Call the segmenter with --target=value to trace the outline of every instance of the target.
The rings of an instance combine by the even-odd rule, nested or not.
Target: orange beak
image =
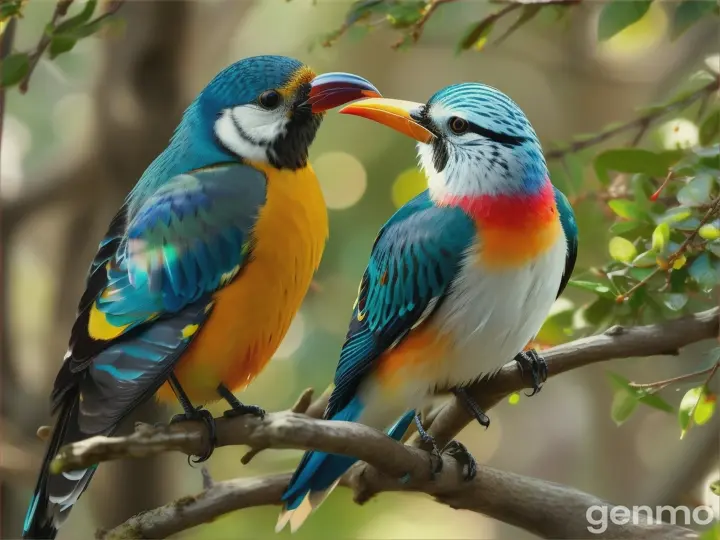
[[[357,101],[341,108],[338,113],[355,115],[369,119],[387,126],[420,142],[428,143],[436,136],[418,122],[419,114],[423,104],[407,101],[383,98],[370,98]]]

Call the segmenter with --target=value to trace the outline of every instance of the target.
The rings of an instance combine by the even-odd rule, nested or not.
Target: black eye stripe
[[[469,126],[468,131],[472,132],[487,138],[495,142],[512,146],[518,146],[524,143],[527,139],[527,137],[517,136],[506,134],[496,132],[469,122]]]

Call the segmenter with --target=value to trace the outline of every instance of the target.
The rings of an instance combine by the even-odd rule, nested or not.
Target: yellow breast
[[[310,166],[296,171],[275,169],[265,164],[251,163],[267,175],[267,200],[260,212],[254,231],[255,240],[249,261],[230,284],[216,293],[211,315],[179,362],[176,372],[181,384],[191,399],[202,402],[218,399],[214,388],[221,382],[233,389],[243,388],[261,371],[279,346],[300,306],[321,260],[328,233],[328,218],[324,199],[314,172]],[[161,399],[173,396],[167,387],[161,390]]]

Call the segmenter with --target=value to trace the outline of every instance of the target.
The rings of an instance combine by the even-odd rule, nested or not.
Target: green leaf
[[[602,296],[582,310],[583,317],[588,324],[594,327],[599,327],[606,323],[612,314],[616,304],[617,306],[614,295],[611,300],[604,296]]]
[[[527,5],[523,6],[522,11],[518,19],[503,33],[501,37],[496,40],[495,44],[499,44],[509,37],[509,36],[531,20],[539,13],[543,6],[538,3],[528,3]]]
[[[639,401],[644,404],[656,409],[659,410],[670,413],[674,413],[675,411],[674,407],[668,403],[658,395],[652,393],[648,393],[644,390],[638,389]]]
[[[630,381],[621,375],[608,370],[607,374],[611,383],[617,392],[624,391],[630,394],[635,400],[653,408],[666,412],[671,413],[675,412],[675,408],[659,396],[651,392],[644,388],[638,388],[630,386]]]
[[[607,40],[627,27],[641,19],[646,13],[650,7],[652,0],[614,0],[604,6],[599,18],[598,27],[598,38],[601,42]]]
[[[704,239],[713,241],[720,239],[720,220],[715,220],[714,222],[703,225],[698,231],[699,236],[700,236]]]
[[[692,216],[692,210],[687,208],[679,207],[675,207],[670,209],[664,214],[656,219],[658,223],[665,223],[672,224],[684,221]]]
[[[349,26],[354,24],[359,21],[368,17],[374,13],[387,13],[388,6],[384,0],[360,0],[353,3],[347,13],[345,19],[345,25]]]
[[[514,392],[508,396],[508,400],[509,404],[513,405],[517,404],[520,400],[520,395],[518,392]]]
[[[587,281],[579,280],[570,280],[567,284],[577,288],[582,289],[593,292],[600,296],[614,300],[615,296],[612,292],[610,288],[606,285],[599,283]]]
[[[703,386],[703,392],[695,409],[693,416],[694,423],[697,425],[704,425],[711,419],[715,411],[716,407],[717,396],[715,394],[708,392],[707,388]]]
[[[25,0],[17,0],[15,1],[7,1],[0,3],[0,21],[4,21],[13,16],[23,16],[21,11]]]
[[[710,202],[712,189],[714,184],[714,180],[710,174],[706,173],[701,173],[691,180],[684,186],[680,190],[677,194],[677,200],[681,205],[691,207],[700,206]]]
[[[663,303],[667,308],[673,311],[679,311],[687,304],[688,300],[687,294],[677,293],[666,293],[662,295]]]
[[[614,235],[620,235],[628,233],[634,231],[643,226],[643,223],[636,221],[621,221],[617,222],[610,226],[609,232]]]
[[[703,253],[694,260],[689,269],[689,275],[700,285],[702,289],[706,291],[711,289],[718,284],[719,280],[718,271],[713,265],[708,254],[707,253]]]
[[[676,39],[695,23],[699,21],[704,15],[710,14],[717,5],[715,2],[706,0],[684,0],[676,9],[673,18],[670,35],[672,40]]]
[[[421,19],[425,2],[420,1],[418,2],[400,2],[391,5],[386,16],[391,25],[395,28],[406,28],[411,26]]]
[[[655,272],[655,268],[645,267],[639,267],[635,266],[629,269],[629,275],[633,278],[638,281],[642,281],[647,278]]]
[[[82,11],[78,14],[68,19],[57,26],[53,31],[53,35],[57,36],[80,26],[90,20],[95,10],[97,4],[97,0],[87,0],[83,7]]]
[[[707,146],[715,139],[720,131],[720,109],[717,109],[708,115],[700,126],[699,135],[699,141],[702,146]],[[709,3],[708,1],[703,3]]]
[[[113,19],[112,17],[99,17],[87,24],[67,30],[62,34],[64,37],[71,38],[78,40],[89,36],[99,31],[104,26],[111,23]]]
[[[720,479],[712,482],[710,486],[710,489],[713,494],[720,496]]]
[[[665,177],[670,167],[679,160],[682,154],[676,151],[656,153],[647,150],[630,148],[608,150],[598,155],[594,162],[595,171],[599,181],[606,185],[609,183],[609,170],[625,173],[642,173],[656,177]]]
[[[0,87],[7,88],[16,85],[25,77],[29,70],[30,66],[29,55],[26,53],[17,53],[8,55],[0,64]]]
[[[457,46],[456,52],[460,52],[469,49],[474,46],[480,49],[485,45],[493,28],[496,19],[492,14],[482,20],[471,25]]]
[[[706,250],[707,250],[714,254],[715,256],[720,258],[720,241],[711,241],[706,244]]]
[[[700,535],[700,540],[720,540],[720,524],[716,521],[714,525],[709,529],[703,532],[701,536]],[[720,488],[719,493],[715,493],[720,495]]]
[[[73,38],[62,35],[57,35],[52,38],[49,48],[49,57],[52,59],[56,58],[59,55],[72,50],[77,42],[77,40]]]
[[[657,257],[656,253],[652,250],[648,250],[638,255],[632,262],[632,266],[638,268],[654,268],[657,264]]]
[[[635,202],[625,199],[613,199],[608,202],[608,206],[619,216],[626,219],[642,219],[642,213]]]
[[[608,248],[610,256],[615,260],[620,262],[629,263],[637,256],[637,250],[633,243],[626,239],[618,236],[611,238]]]
[[[619,389],[614,393],[611,408],[611,418],[616,424],[618,426],[622,425],[631,415],[637,407],[638,401],[634,395],[629,390],[623,389]]]
[[[703,398],[705,391],[704,385],[690,389],[686,392],[681,401],[678,413],[678,418],[681,429],[681,438],[682,440],[690,427],[691,419],[695,420],[695,413]],[[707,415],[707,410],[702,413]],[[701,414],[701,419],[705,419],[704,418]],[[709,420],[709,416],[706,420],[705,421]]]
[[[663,253],[666,248],[669,241],[670,235],[670,228],[668,223],[660,223],[655,229],[652,234],[652,250],[657,253]]]

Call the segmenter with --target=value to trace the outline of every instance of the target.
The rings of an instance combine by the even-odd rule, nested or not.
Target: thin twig
[[[648,383],[629,383],[629,386],[635,388],[652,389],[661,390],[672,384],[687,381],[703,375],[712,374],[718,369],[720,362],[716,362],[714,365],[706,369],[686,374],[659,381]]]
[[[57,25],[61,18],[65,16],[73,0],[58,0],[51,20],[48,26],[44,31],[36,47],[34,52],[30,54],[29,61],[30,62],[28,71],[18,87],[20,92],[24,94],[28,91],[30,79],[40,59],[52,41],[52,32]]]
[[[441,5],[453,2],[457,0],[430,0],[425,7],[421,17],[412,27],[410,34],[413,43],[417,43],[423,33],[425,25],[435,12]],[[405,41],[405,36],[393,44],[392,49],[397,49],[402,46]]]
[[[566,147],[546,152],[545,156],[547,160],[559,159],[570,153],[574,153],[601,143],[629,130],[638,129],[645,127],[645,129],[660,118],[673,111],[684,108],[698,100],[720,89],[720,76],[716,76],[715,79],[691,94],[668,104],[664,107],[656,109],[625,123],[600,132],[594,136],[584,140],[572,142]]]

